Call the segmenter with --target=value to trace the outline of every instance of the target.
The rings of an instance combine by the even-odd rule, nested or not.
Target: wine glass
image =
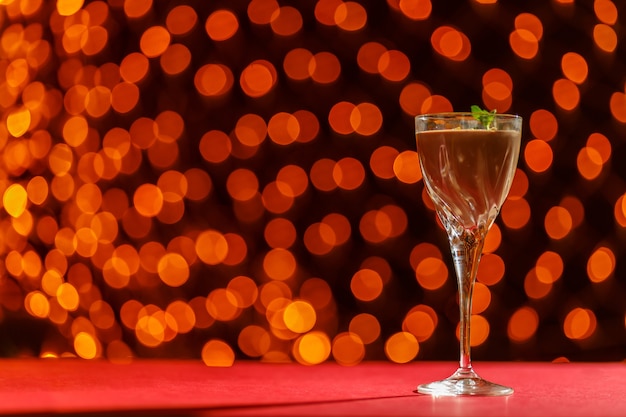
[[[520,146],[522,117],[510,114],[449,112],[445,113],[420,115],[415,118],[417,149],[424,183],[438,215],[447,233],[457,278],[460,316],[460,355],[459,368],[449,377],[443,380],[419,385],[417,392],[432,395],[477,395],[494,396],[511,394],[514,389],[484,380],[472,368],[470,353],[470,326],[472,295],[485,238],[509,192],[518,161]]]

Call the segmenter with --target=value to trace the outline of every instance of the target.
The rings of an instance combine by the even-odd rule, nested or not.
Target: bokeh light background
[[[163,0],[1,0],[0,5],[0,215],[0,354],[7,356],[106,358],[120,363],[141,357],[201,358],[207,365],[229,365],[236,359],[353,364],[366,360],[456,360],[458,350],[456,284],[444,233],[423,190],[415,149],[413,117],[423,112],[468,110],[472,104],[524,116],[523,148],[512,191],[488,237],[475,290],[472,324],[473,357],[482,360],[624,360],[626,356],[626,49],[623,2],[607,0],[448,1],[434,0],[167,1]]]

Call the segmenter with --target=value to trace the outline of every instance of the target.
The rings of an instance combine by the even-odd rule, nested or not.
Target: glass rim
[[[452,111],[447,112],[437,112],[420,114],[415,116],[415,119],[428,119],[441,118],[464,117],[469,117],[474,118],[474,113],[469,111],[457,111],[459,112]],[[523,119],[519,114],[507,113],[493,113],[493,117],[497,118],[518,119]]]

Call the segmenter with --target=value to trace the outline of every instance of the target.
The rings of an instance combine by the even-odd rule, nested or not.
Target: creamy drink
[[[472,294],[485,238],[509,192],[519,157],[521,134],[522,118],[516,115],[497,114],[472,106],[472,113],[445,113],[420,115],[415,118],[417,148],[424,184],[435,205],[436,211],[447,233],[457,279],[460,320],[459,325],[460,358],[458,369],[449,378],[419,385],[418,392],[431,395],[508,395],[514,392],[512,388],[482,379],[472,368],[470,354],[470,331]]]
[[[446,216],[454,216],[457,222],[465,228],[474,227],[478,225],[488,227],[494,220],[509,191],[517,163],[520,144],[520,132],[514,130],[457,129],[453,130],[431,130],[417,133],[417,148],[424,175],[424,180],[432,200]]]

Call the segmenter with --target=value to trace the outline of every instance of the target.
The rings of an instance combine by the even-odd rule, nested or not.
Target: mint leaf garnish
[[[490,111],[492,112],[487,111],[476,105],[472,105],[471,110],[472,116],[479,121],[484,125],[487,130],[492,128],[492,124],[496,114],[496,110]]]

